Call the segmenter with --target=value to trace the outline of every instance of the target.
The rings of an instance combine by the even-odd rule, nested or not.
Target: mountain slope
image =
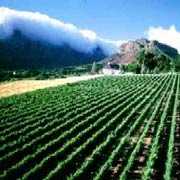
[[[37,40],[33,40],[30,38],[26,36],[19,31],[15,31],[13,35],[10,37],[5,39],[1,39],[0,42],[0,69],[8,69],[12,70],[15,69],[27,69],[50,68],[58,68],[68,66],[78,65],[90,63],[100,60],[106,57],[105,52],[104,54],[103,50],[98,47],[94,49],[92,53],[86,53],[80,52],[71,48],[70,46],[66,44],[60,45],[55,45],[48,43],[44,41]]]
[[[144,38],[133,41],[128,41],[127,43],[123,43],[117,50],[116,53],[112,55],[104,60],[105,62],[120,63],[126,65],[131,63],[135,61],[139,54],[142,48],[144,48],[148,51],[153,53],[154,54],[163,53],[167,55],[172,58],[174,58],[178,57],[178,52],[176,49],[165,44],[163,44],[157,41],[150,41]]]

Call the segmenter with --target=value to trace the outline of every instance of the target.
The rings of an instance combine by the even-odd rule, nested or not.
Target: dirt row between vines
[[[5,97],[17,94],[19,94],[40,89],[57,86],[59,85],[63,85],[69,83],[71,83],[79,81],[86,80],[103,76],[104,75],[84,75],[82,76],[76,76],[72,77],[62,78],[51,80],[24,80],[0,84],[0,97]]]

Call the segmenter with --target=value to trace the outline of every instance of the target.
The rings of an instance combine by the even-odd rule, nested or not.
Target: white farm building
[[[106,75],[117,75],[124,74],[124,71],[120,69],[119,70],[119,65],[117,64],[113,64],[110,63],[106,64],[106,66],[102,69],[102,73]]]

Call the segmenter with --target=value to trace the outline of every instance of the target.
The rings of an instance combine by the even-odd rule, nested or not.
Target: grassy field
[[[180,118],[179,101],[180,93],[179,88],[180,84],[180,75],[175,74],[173,75],[155,75],[113,76],[101,77],[94,79],[36,91],[0,99],[0,179],[5,179],[9,180],[13,179],[61,179],[78,179],[83,180],[96,179],[119,179],[126,180],[139,179],[155,179],[178,180],[180,176],[180,145],[179,141],[180,131]]]

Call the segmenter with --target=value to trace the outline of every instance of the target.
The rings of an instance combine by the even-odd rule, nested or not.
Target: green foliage
[[[121,72],[125,72],[126,70],[126,66],[122,64],[119,64],[119,70],[121,70]]]
[[[95,61],[94,61],[92,65],[91,73],[94,74],[98,73],[97,72],[97,65]]]
[[[155,67],[153,71],[153,74],[159,74],[160,73],[160,69],[157,67]]]
[[[173,114],[171,122],[170,133],[168,145],[167,158],[166,163],[166,167],[164,175],[164,179],[167,180],[171,180],[173,166],[174,164],[173,160],[174,161],[173,157],[174,153],[173,151],[175,144],[175,134],[176,124],[177,112],[179,104],[179,98],[178,100],[179,92],[179,84],[180,80],[178,75],[177,81],[177,85],[176,92],[174,92],[175,94],[174,105],[173,110]]]
[[[126,71],[128,72],[132,72],[138,74],[140,73],[141,69],[140,65],[137,63],[133,63],[126,66]]]
[[[89,64],[87,65],[71,67],[67,67],[59,69],[46,69],[28,70],[6,70],[0,71],[0,79],[1,83],[3,81],[17,80],[24,79],[33,79],[40,80],[51,79],[60,78],[64,78],[67,76],[79,76],[84,74],[91,73],[92,65],[93,64]],[[102,68],[102,64],[98,64],[96,63],[95,67],[95,71],[96,73],[100,71]]]
[[[164,54],[159,54],[158,56],[155,56],[154,60],[155,59],[157,63],[157,67],[158,67],[160,71],[170,71],[171,70],[171,66],[169,65],[171,65],[171,61],[173,61],[173,60],[169,58],[171,57],[169,57]]]
[[[152,73],[157,72],[167,72],[171,71],[171,63],[173,60],[173,59],[166,55],[162,53],[152,53],[144,49],[143,48],[140,52],[139,56],[137,57],[137,61],[140,66],[141,64],[141,73],[144,74],[150,72]]]
[[[143,172],[141,179],[146,180],[151,179],[149,178],[153,172],[153,166],[155,162],[155,160],[158,158],[157,153],[158,155],[159,146],[160,136],[163,130],[164,125],[168,114],[168,110],[170,110],[170,103],[173,97],[173,95],[176,83],[176,77],[177,79],[176,75],[173,80],[173,83],[170,90],[170,93],[164,107],[162,114],[160,118],[160,122],[157,129],[153,142],[151,147],[149,157],[148,155],[148,160],[146,162],[146,166],[144,167]]]
[[[146,71],[147,69],[152,70],[157,66],[157,62],[154,57],[156,56],[154,54],[143,49],[142,49],[138,57],[137,58],[138,63],[142,66],[140,67],[143,68],[142,72],[145,73],[146,73]]]
[[[175,72],[180,72],[180,54],[178,57],[173,60],[172,66],[172,70]]]
[[[121,162],[122,166],[117,170],[116,179],[133,179],[128,177],[137,167],[139,155],[142,155],[146,159],[141,165],[142,174],[138,174],[138,178],[145,180],[154,178],[153,172],[159,168],[154,164],[160,161],[163,169],[157,173],[166,179],[173,179],[172,174],[173,163],[175,159],[173,157],[173,149],[178,142],[175,138],[176,119],[179,105],[179,91],[180,75],[175,74],[171,75],[143,75],[121,76],[108,76],[94,79],[36,91],[22,94],[0,99],[0,114],[1,122],[0,126],[1,130],[0,162],[1,166],[0,179],[88,179],[109,179],[114,171],[110,170]],[[149,145],[145,145],[144,141],[146,137],[151,137],[153,142]],[[169,125],[169,133],[164,137],[164,130]],[[159,149],[163,147],[167,147],[167,151],[163,149]],[[134,137],[138,138],[134,142]],[[147,151],[142,151],[145,147]]]
[[[146,74],[147,70],[146,66],[143,64],[141,66],[141,74]]]

